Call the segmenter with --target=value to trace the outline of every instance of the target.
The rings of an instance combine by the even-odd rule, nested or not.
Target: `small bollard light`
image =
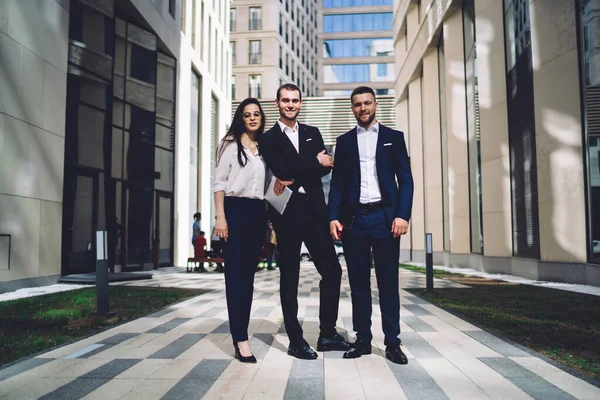
[[[426,262],[426,291],[429,293],[433,292],[434,288],[433,281],[433,255],[432,234],[430,233],[426,233],[425,238]]]
[[[107,231],[96,231],[95,239],[96,259],[96,283],[97,305],[97,311],[93,314],[106,316],[115,314],[109,311],[109,282],[107,242]]]

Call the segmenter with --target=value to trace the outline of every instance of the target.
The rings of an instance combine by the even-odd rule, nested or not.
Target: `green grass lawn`
[[[516,342],[595,379],[600,381],[600,297],[596,296],[534,286],[514,284],[434,270],[436,277],[450,280],[470,286],[470,289],[437,289],[432,293],[428,293],[423,289],[408,289],[413,293],[440,307]],[[400,265],[403,268],[424,273],[424,268]]]
[[[0,366],[47,349],[81,338],[118,324],[141,317],[174,303],[179,302],[206,292],[207,291],[198,289],[161,288],[110,286],[110,310],[116,314],[109,318],[92,315],[96,308],[95,287],[86,288],[8,301],[0,302]]]

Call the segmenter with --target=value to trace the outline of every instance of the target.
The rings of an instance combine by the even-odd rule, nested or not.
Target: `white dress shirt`
[[[378,122],[367,130],[357,125],[357,135],[359,154],[361,176],[360,197],[360,203],[365,204],[380,201],[382,198],[378,180],[376,165],[376,152],[379,127]]]
[[[291,128],[279,120],[277,121],[283,133],[287,134],[286,135],[292,143],[297,152],[299,153],[299,125],[297,121],[295,121],[294,129]],[[299,193],[306,194],[306,193],[303,187],[299,187],[298,190]]]
[[[215,168],[215,175],[213,187],[213,192],[224,191],[226,196],[252,198],[253,199],[264,199],[266,172],[265,162],[260,154],[253,154],[251,150],[244,148],[245,153],[248,157],[248,161],[243,168],[238,161],[238,147],[235,141],[227,144]],[[223,146],[222,142],[219,146]]]
[[[286,125],[282,122],[279,119],[277,122],[281,128],[282,132],[286,134],[292,143],[298,153],[299,153],[299,133],[298,135],[299,127],[298,122],[296,121],[293,129]]]

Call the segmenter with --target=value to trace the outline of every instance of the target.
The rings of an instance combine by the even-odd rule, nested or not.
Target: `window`
[[[369,31],[392,30],[392,23],[393,13],[366,13],[364,14],[339,14],[325,15],[323,18],[324,28],[323,26],[324,32],[348,32]]]
[[[373,6],[392,5],[394,0],[324,0],[323,5],[324,3],[324,8],[353,7],[360,6]]]
[[[234,75],[232,76],[231,77],[231,99],[234,100],[235,100],[235,90],[236,76]]]
[[[250,41],[249,42],[249,64],[260,64],[261,62],[261,41],[259,40],[252,40]]]
[[[174,18],[175,18],[176,8],[176,0],[169,0],[169,14]]]
[[[395,63],[389,63],[385,64],[356,64],[334,65],[324,65],[324,83],[340,83],[363,82],[375,81],[388,82],[393,82],[395,78]],[[385,75],[379,75],[379,72],[385,72]]]
[[[236,65],[236,43],[235,41],[231,41],[230,44],[230,51],[231,55],[232,65]]]
[[[249,18],[249,30],[261,30],[261,20],[262,8],[260,7],[250,7]]]
[[[150,51],[135,44],[131,44],[131,60],[130,73],[131,77],[152,84],[156,83],[156,52]]]
[[[323,56],[326,58],[345,57],[356,57],[379,56],[390,56],[394,55],[393,38],[378,38],[376,39],[348,39],[324,40]]]
[[[249,97],[260,98],[261,96],[261,75],[249,75]]]
[[[283,48],[280,44],[279,49],[279,65],[280,69],[283,69]]]
[[[578,44],[584,79],[581,83],[581,95],[583,110],[582,120],[584,129],[584,148],[587,155],[587,168],[585,172],[588,198],[587,203],[587,242],[589,261],[596,264],[600,263],[600,132],[597,127],[598,104],[597,100],[600,87],[600,81],[596,72],[598,61],[598,51],[595,47],[596,35],[600,26],[597,16],[598,7],[596,2],[588,1],[579,1],[578,18],[579,28],[582,33],[579,37],[582,42]]]
[[[230,32],[235,32],[236,30],[237,11],[237,9],[235,8],[231,8],[230,11]]]
[[[540,259],[540,235],[537,168],[535,102],[534,97],[530,94],[534,93],[533,71],[531,67],[533,57],[530,43],[529,0],[504,0],[505,22],[504,36],[506,47],[506,84],[510,167],[512,216],[513,256],[536,259]]]
[[[186,20],[186,16],[187,10],[186,12],[187,4],[187,0],[182,0],[181,19],[181,29],[184,34],[187,34],[187,30],[186,25],[187,25]]]
[[[282,36],[283,36],[283,16],[280,12],[279,17],[279,35]]]
[[[467,140],[469,181],[471,253],[483,254],[482,196],[481,185],[481,161],[479,119],[478,77],[477,63],[476,36],[475,0],[464,0],[463,5],[463,27],[465,58],[465,70],[466,74],[465,91],[467,102]]]

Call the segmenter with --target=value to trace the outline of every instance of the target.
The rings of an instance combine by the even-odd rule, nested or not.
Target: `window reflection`
[[[109,236],[111,268],[117,264],[124,271],[129,267],[137,269],[151,260],[152,241],[156,235],[163,239],[160,244],[163,261],[172,257],[172,241],[167,240],[172,231],[172,201],[165,202],[160,211],[160,231],[152,229],[153,224],[157,227],[155,198],[158,189],[165,198],[172,198],[174,162],[176,60],[158,51],[156,35],[117,18],[99,17],[94,11],[78,2],[72,2],[73,12],[71,18],[70,39],[82,41],[90,48],[104,52],[108,58],[114,56],[106,75],[97,73],[104,71],[93,65],[70,65],[67,88],[67,122],[65,142],[65,187],[63,211],[66,229],[63,229],[63,273],[86,272],[95,266],[82,260],[80,254],[73,255],[73,249],[88,251],[87,245],[94,229],[108,229]],[[78,216],[78,210],[90,209],[89,204],[96,204],[94,210],[96,217],[85,220]],[[85,26],[76,23],[82,12],[90,13]],[[109,86],[113,88],[112,98],[107,96]],[[88,205],[80,205],[83,198],[89,199]],[[72,227],[81,222],[74,236]],[[106,121],[108,111],[112,111],[112,118]],[[90,190],[91,177],[94,183],[94,190]],[[87,241],[83,244],[78,242],[81,237]],[[87,49],[77,48],[69,51],[82,51]],[[91,70],[95,78],[85,70]],[[85,75],[92,79],[81,78]]]
[[[357,64],[335,65],[324,65],[324,83],[339,83],[362,82],[369,82],[367,81],[379,82],[383,81],[388,82],[394,81],[395,77],[395,63],[382,63],[380,64]]]
[[[580,36],[580,48],[584,80],[583,89],[586,136],[587,136],[588,172],[589,195],[588,214],[590,258],[592,262],[600,263],[600,127],[598,115],[600,92],[600,82],[598,78],[597,68],[600,64],[600,52],[596,43],[597,38],[596,33],[600,27],[600,4],[591,1],[582,2],[580,21],[582,34]]]
[[[363,6],[376,6],[389,5],[393,5],[393,0],[324,0],[323,5],[324,3],[324,8],[348,7]]]
[[[377,39],[346,39],[324,40],[324,58],[347,57],[383,56],[390,56],[394,55],[393,38],[379,38]]]
[[[324,32],[347,32],[370,31],[392,30],[392,25],[393,13],[375,13],[353,14],[342,14],[324,15],[323,19],[324,27]]]

